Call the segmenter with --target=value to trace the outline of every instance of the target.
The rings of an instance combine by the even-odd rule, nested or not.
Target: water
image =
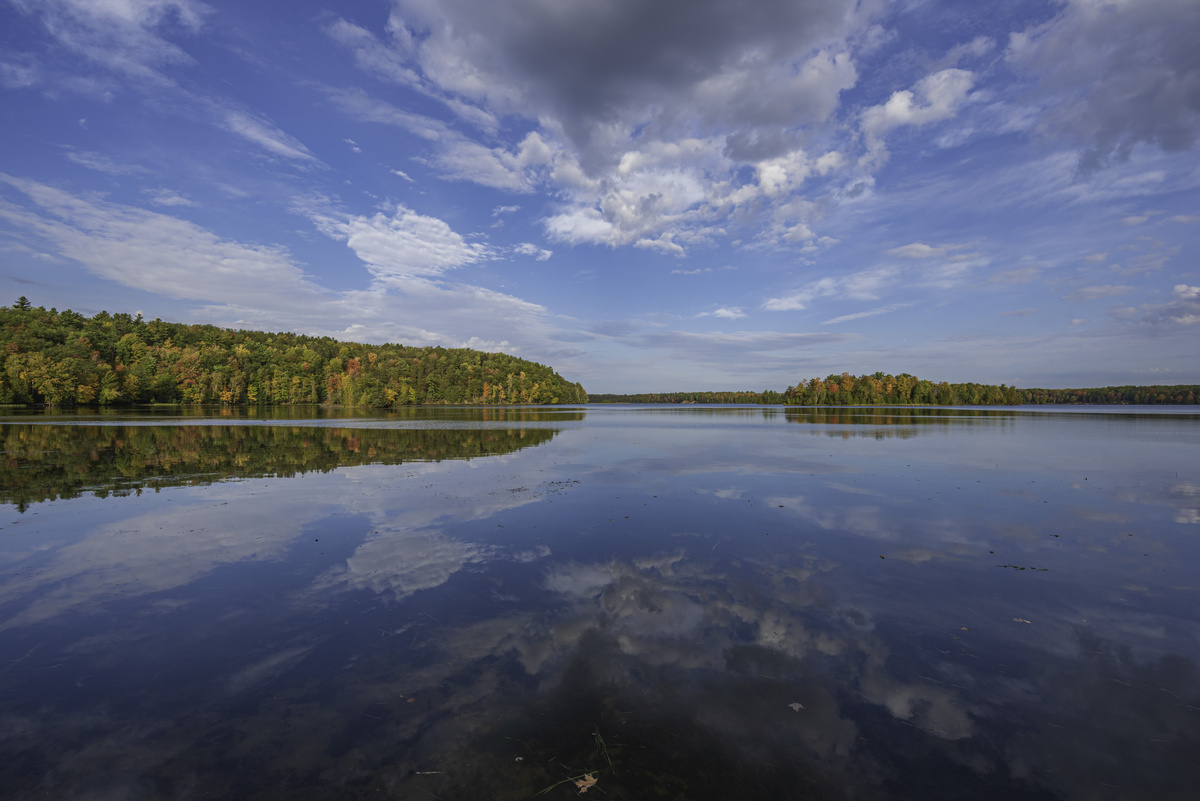
[[[266,414],[8,414],[0,423],[0,784],[7,799],[556,799],[587,793],[608,799],[1152,799],[1191,798],[1200,782],[1200,416],[1187,409],[842,409],[596,406],[567,409],[435,409],[369,417],[294,409]]]

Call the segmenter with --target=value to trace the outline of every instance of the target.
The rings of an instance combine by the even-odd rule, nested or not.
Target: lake
[[[608,799],[1189,799],[1200,783],[1200,416],[1193,407],[917,409],[670,406],[587,406],[519,408],[422,408],[372,415],[314,409],[64,414],[7,411],[0,419],[4,509],[0,521],[0,784],[9,799],[557,799],[583,795]]]

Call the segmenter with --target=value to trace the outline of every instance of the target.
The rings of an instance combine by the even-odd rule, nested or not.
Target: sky
[[[34,305],[382,343],[500,350],[548,365],[593,393],[776,388],[832,373],[908,372],[928,379],[1049,387],[1200,382],[1200,4],[1193,0],[381,0],[208,0],[0,0],[0,304],[26,296]]]

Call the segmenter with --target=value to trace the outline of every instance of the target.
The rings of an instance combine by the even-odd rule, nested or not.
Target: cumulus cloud
[[[429,81],[442,90],[493,108],[553,119],[591,172],[620,154],[614,147],[638,124],[669,129],[681,107],[712,125],[736,131],[759,124],[796,126],[826,117],[839,88],[853,81],[853,68],[842,51],[829,49],[863,24],[862,14],[850,0],[768,1],[741,7],[718,1],[644,3],[633,0],[607,0],[571,6],[526,3],[517,14],[510,4],[469,0],[452,0],[436,4],[413,0],[398,0],[388,26],[394,52],[407,54]],[[765,80],[776,72],[788,80]]]
[[[1084,173],[1111,163],[1128,160],[1137,145],[1150,145],[1169,152],[1192,149],[1200,132],[1200,58],[1194,43],[1200,39],[1200,4],[1175,0],[1154,0],[1099,2],[1092,0],[1066,0],[1055,18],[1011,36],[1007,53],[1008,63],[1035,80],[1045,109],[1039,127],[1048,134],[1066,136],[1082,148],[1079,165]]]
[[[864,163],[872,166],[888,158],[884,138],[890,130],[903,126],[920,126],[948,119],[955,115],[976,80],[972,72],[956,68],[950,68],[929,75],[922,79],[910,90],[895,91],[884,104],[870,107],[863,112],[861,124],[868,151]]]
[[[697,317],[713,317],[734,320],[743,318],[747,316],[740,307],[721,307],[714,311],[700,313]]]
[[[1137,307],[1118,310],[1118,316],[1135,318],[1153,324],[1171,324],[1189,326],[1200,323],[1200,287],[1181,283],[1174,286],[1171,292],[1172,300],[1162,304],[1145,304]]]
[[[521,243],[513,249],[515,253],[527,256],[532,256],[539,261],[546,261],[553,255],[552,251],[537,246],[531,243]]]
[[[330,90],[332,100],[357,117],[403,127],[431,141],[427,162],[445,177],[516,192],[556,189],[564,202],[544,220],[547,236],[569,244],[631,245],[677,254],[726,234],[729,219],[766,212],[769,230],[759,244],[808,246],[816,239],[809,222],[786,204],[812,176],[824,176],[851,163],[841,151],[809,151],[807,128],[832,120],[843,92],[858,82],[851,41],[868,26],[879,5],[848,0],[807,0],[801,3],[772,0],[738,8],[717,0],[645,4],[631,0],[608,0],[565,7],[526,2],[516,14],[511,4],[461,0],[434,4],[418,0],[396,0],[385,29],[377,34],[343,20],[328,27],[328,34],[352,52],[361,69],[380,79],[410,85],[493,134],[479,140],[388,106],[358,90]],[[499,135],[494,120],[513,117],[530,123],[516,142]],[[942,97],[930,83],[929,96]]]
[[[385,281],[403,276],[437,276],[455,268],[496,257],[494,250],[485,244],[469,242],[442,220],[419,214],[405,206],[399,204],[389,213],[379,212],[372,216],[352,215],[335,216],[331,213],[313,214],[313,220],[326,235],[343,240],[368,267],[377,280]]]

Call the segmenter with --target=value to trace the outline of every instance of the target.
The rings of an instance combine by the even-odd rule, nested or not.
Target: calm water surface
[[[1187,409],[848,409],[593,406],[564,409],[434,409],[371,417],[296,409],[259,415],[25,414],[0,417],[0,786],[6,799],[551,799],[578,796],[577,780],[603,799],[1192,799],[1200,780],[1200,416]]]

